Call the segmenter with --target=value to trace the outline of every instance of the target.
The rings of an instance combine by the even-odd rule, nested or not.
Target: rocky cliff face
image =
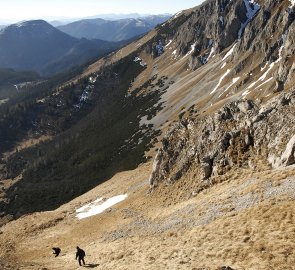
[[[295,23],[295,6],[289,1],[247,1],[217,1],[208,1],[184,15],[188,19],[179,27],[179,31],[171,38],[174,54],[185,58],[191,70],[195,70],[196,77],[205,70],[203,77],[211,78],[218,78],[219,81],[213,90],[209,82],[205,83],[198,78],[195,85],[202,97],[196,97],[195,104],[200,112],[192,116],[189,106],[182,110],[182,114],[189,115],[169,129],[156,156],[150,180],[151,187],[156,187],[160,182],[172,183],[181,178],[185,175],[194,180],[198,191],[213,183],[215,176],[222,175],[233,169],[246,168],[254,170],[269,167],[287,166],[294,163],[294,136],[295,132],[294,123],[294,102],[295,90],[293,85],[295,65],[294,60],[295,44],[294,39]],[[224,69],[225,73],[218,73]]]
[[[175,42],[178,48],[178,52],[183,55],[190,51],[192,45],[194,52],[193,57],[201,57],[209,49],[214,48],[221,51],[234,43],[238,37],[242,22],[247,20],[246,13],[246,9],[243,1],[238,1],[220,0],[218,1],[208,1],[199,7],[193,10],[188,20],[182,24],[175,36]]]
[[[245,100],[233,102],[226,105],[212,115],[200,116],[193,120],[188,119],[180,122],[172,127],[162,141],[162,146],[159,150],[155,159],[152,174],[150,178],[150,183],[153,188],[161,182],[172,183],[184,176],[188,174],[195,178],[197,189],[200,190],[212,184],[209,179],[213,176],[223,175],[230,170],[242,168],[249,168],[255,170],[264,166],[270,166],[274,167],[283,166],[287,166],[295,163],[294,155],[295,145],[295,119],[294,115],[295,107],[295,91],[288,93],[284,93],[272,99],[266,104],[259,104],[249,100]]]
[[[295,8],[288,0],[282,1],[261,0],[257,1],[243,0],[236,1],[224,0],[215,0],[213,1],[207,1],[200,6],[177,16],[164,24],[160,32],[164,33],[162,36],[168,43],[171,38],[175,49],[175,55],[179,55],[183,56],[190,54],[189,64],[191,69],[196,69],[206,64],[214,54],[221,53],[228,48],[234,45],[233,50],[229,59],[227,59],[240,64],[233,68],[236,74],[250,64],[265,66],[266,65],[277,64],[278,69],[275,75],[275,79],[286,82],[290,81],[290,75],[294,70],[294,29]]]

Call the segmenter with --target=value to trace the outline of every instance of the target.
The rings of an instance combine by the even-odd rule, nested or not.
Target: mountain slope
[[[295,8],[290,1],[251,0],[208,0],[200,6],[181,12],[140,39],[92,64],[79,73],[48,86],[33,97],[28,97],[14,103],[11,107],[3,105],[0,124],[2,157],[0,167],[2,189],[0,206],[2,224],[10,222],[2,227],[0,242],[4,267],[31,269],[49,268],[58,269],[74,269],[78,267],[72,256],[77,243],[86,250],[88,267],[103,269],[137,268],[142,269],[292,269],[294,262],[294,203],[295,123],[294,54]],[[128,195],[125,201],[87,219],[77,220],[77,211],[94,211],[94,206],[123,193]],[[56,259],[49,256],[51,246],[61,246],[64,255]],[[154,165],[145,162],[154,157]]]
[[[59,270],[67,270],[80,269],[74,257],[77,244],[86,251],[86,267],[98,269],[178,269],[208,269],[212,270],[235,269],[292,269],[295,262],[292,253],[294,247],[294,167],[282,172],[281,170],[260,172],[245,171],[241,174],[236,172],[228,176],[227,181],[217,184],[208,191],[204,191],[196,196],[191,196],[191,190],[186,184],[188,179],[182,179],[176,187],[170,185],[147,196],[146,193],[149,188],[147,180],[150,172],[150,163],[131,171],[122,172],[85,194],[53,211],[28,215],[10,223],[1,228],[0,253],[2,269],[18,269],[34,270],[45,268]],[[113,206],[102,213],[80,220],[76,217],[78,209],[89,204],[94,205],[98,198],[108,199],[124,193],[129,195],[124,201]],[[58,258],[53,257],[51,247],[59,246],[63,251]],[[180,199],[182,195],[186,199]]]
[[[150,180],[151,190],[162,192],[166,185],[175,185],[180,191],[178,199],[183,200],[191,193],[197,194],[225,180],[233,172],[266,170],[272,167],[284,167],[294,163],[293,152],[294,118],[294,8],[289,1],[274,2],[267,1],[246,1],[207,1],[200,6],[178,14],[140,39],[92,64],[81,73],[60,85],[39,94],[38,98],[18,104],[1,119],[3,147],[10,146],[7,150],[16,152],[11,154],[3,153],[2,168],[2,177],[13,181],[13,185],[5,190],[7,197],[1,205],[2,212],[18,217],[25,213],[52,209],[97,185],[118,171],[133,168],[145,160],[143,155],[156,157]],[[50,136],[50,140],[19,151],[15,149],[25,139],[40,139],[43,135]],[[273,33],[274,26],[277,30]]]
[[[58,29],[72,36],[77,38],[98,39],[110,41],[118,41],[130,39],[136,36],[144,34],[154,28],[158,24],[163,23],[171,17],[168,15],[153,15],[155,16],[150,16],[136,19],[130,18],[112,21],[108,20],[98,19],[94,19],[82,20],[58,27]]]
[[[43,73],[50,74],[59,72],[74,65],[81,64],[92,58],[106,53],[111,51],[119,46],[118,44],[113,44],[103,41],[88,41],[84,39],[80,40],[67,35],[50,25],[44,21],[38,20],[40,21],[30,21],[17,24],[11,25],[1,30],[0,35],[0,62],[2,68],[12,68],[20,70],[34,70]]]

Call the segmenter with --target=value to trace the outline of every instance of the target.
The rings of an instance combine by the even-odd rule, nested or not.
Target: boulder
[[[275,154],[269,154],[267,159],[269,163],[272,167],[273,168],[277,168],[281,166],[281,158],[276,156]]]
[[[248,133],[248,134],[245,135],[245,144],[248,148],[248,146],[253,146],[254,144],[254,140],[252,136]]]
[[[163,151],[161,148],[157,153],[153,163],[153,167],[151,175],[149,181],[151,187],[153,187],[157,185],[157,181],[159,177],[160,173],[160,170],[161,164],[163,160]]]
[[[271,12],[269,10],[265,10],[264,12],[263,10],[263,23],[266,24],[266,22],[270,19],[271,15]]]
[[[213,169],[211,164],[207,163],[201,163],[202,172],[202,176],[203,180],[205,180],[209,178],[210,178]]]
[[[250,100],[247,100],[240,102],[238,105],[239,110],[244,113],[247,113],[247,111],[252,110],[254,106],[253,102],[249,101]]]
[[[217,269],[220,270],[232,270],[234,269],[229,266],[223,266]]]
[[[289,166],[295,163],[295,134],[290,140],[287,145],[285,150],[281,157],[281,162],[283,166]]]
[[[225,106],[226,107],[224,107],[218,112],[217,117],[216,117],[218,121],[225,121],[230,120],[234,117],[233,116],[231,112],[230,108],[229,108]]]
[[[276,93],[284,90],[284,82],[279,80],[277,80],[276,83],[275,90],[274,88],[274,93]]]
[[[213,162],[211,158],[210,157],[207,157],[203,158],[201,165],[202,172],[202,176],[203,180],[205,180],[211,177],[213,169]]]
[[[291,100],[284,96],[279,100],[279,105],[284,106],[286,106],[290,104]]]

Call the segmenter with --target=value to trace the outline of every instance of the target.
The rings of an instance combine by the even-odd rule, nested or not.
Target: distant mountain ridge
[[[90,41],[85,39],[78,39],[70,36],[60,31],[45,21],[41,20],[27,21],[16,24],[10,25],[0,31],[0,68],[13,68],[17,70],[34,70],[44,74],[52,74],[60,72],[73,66],[81,64],[94,57],[102,55],[119,47],[120,45],[100,40],[94,40]]]
[[[161,24],[168,20],[172,16],[165,14],[167,15],[153,15],[145,17],[137,18],[128,18],[117,20],[107,20],[99,18],[95,19],[87,19],[74,22],[66,25],[58,26],[57,28],[62,31],[72,36],[77,38],[98,39],[110,41],[117,41],[126,40],[136,36],[144,34],[153,29],[156,25]]]
[[[149,14],[129,13],[123,14],[110,13],[108,14],[99,14],[92,16],[85,17],[79,18],[62,18],[48,19],[44,19],[47,21],[52,25],[56,27],[59,26],[64,25],[83,20],[96,19],[101,19],[114,21],[115,20],[127,19],[132,18],[139,18],[151,16],[153,15]],[[171,14],[167,14],[162,14],[164,15],[171,16]],[[3,24],[5,24],[5,23],[1,23]]]
[[[132,13],[119,14],[115,13],[110,13],[108,14],[99,14],[80,19],[80,20],[89,19],[95,19],[99,18],[107,20],[119,20],[123,19],[134,18],[134,19],[139,18],[151,16],[151,14],[148,14]],[[164,14],[162,15],[166,15],[168,14]]]

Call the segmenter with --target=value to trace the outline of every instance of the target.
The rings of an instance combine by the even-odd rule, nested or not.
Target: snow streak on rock
[[[220,22],[222,27],[224,27],[224,17],[222,16],[220,16],[219,19]]]
[[[222,61],[223,61],[229,57],[233,52],[237,44],[238,43],[234,44],[234,45],[227,53],[223,58]]]
[[[212,47],[209,53],[209,54],[206,55],[202,57],[201,58],[200,60],[204,66],[210,59],[214,53],[215,52],[215,48],[213,47]]]
[[[196,44],[198,43],[196,41],[195,43],[191,45],[191,49],[183,58],[187,57],[188,56],[194,52]]]
[[[262,81],[263,82],[266,78],[270,71],[271,71],[275,64],[275,62],[273,63],[271,63],[268,68],[257,81],[252,82],[247,88],[247,90],[252,88],[260,81]],[[259,86],[259,87],[266,83],[272,79],[272,77],[270,78],[265,82],[260,85]],[[267,65],[261,69],[261,71],[266,70],[264,69],[268,66]]]
[[[212,47],[208,57],[207,59],[207,63],[215,51],[215,49],[216,48]]]
[[[243,99],[247,98],[246,97],[250,92],[251,91],[247,90],[241,95],[244,97]]]
[[[237,78],[233,78],[232,82],[218,97],[218,98],[221,97],[225,92],[226,94],[226,91],[230,89],[240,78],[241,77],[235,77]]]
[[[209,51],[209,55],[208,52],[205,56],[201,57],[201,60],[202,64],[206,64],[210,59],[213,55],[215,51],[215,49],[213,45],[214,45],[214,41],[213,40],[209,40],[209,42],[207,48],[211,48],[210,53]]]
[[[144,67],[148,65],[140,58],[139,57],[135,57],[133,61],[140,64],[140,65]]]
[[[164,47],[166,48],[170,47],[169,46],[172,42],[172,40],[169,40],[168,44]]]
[[[269,66],[269,67],[265,72],[258,80],[259,81],[264,81],[266,78],[268,74],[271,70],[273,67],[275,63],[271,63]]]
[[[173,17],[173,19],[177,18],[182,12],[183,11],[180,11],[176,13]]]
[[[260,5],[254,2],[254,0],[244,0],[244,3],[246,7],[247,11],[246,16],[247,16],[247,20],[243,23],[242,22],[241,27],[238,33],[238,37],[241,38],[241,37],[244,32],[244,30],[249,23],[258,12],[260,9]]]
[[[265,81],[258,86],[254,88],[256,89],[261,87],[265,84],[269,82],[274,78],[272,77],[271,77]]]
[[[229,74],[231,70],[229,68],[224,75],[223,73],[223,75],[220,79],[217,85],[210,94],[213,94],[218,88],[222,82],[225,77]]]

